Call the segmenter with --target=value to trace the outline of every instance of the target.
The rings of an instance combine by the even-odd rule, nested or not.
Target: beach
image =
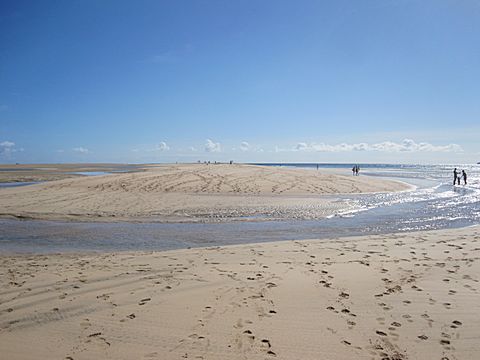
[[[0,217],[30,219],[88,221],[130,221],[165,222],[260,219],[319,218],[334,214],[346,206],[331,195],[400,191],[412,188],[404,183],[377,178],[345,176],[330,172],[248,165],[204,164],[145,165],[135,168],[135,172],[119,173],[96,176],[81,176],[22,187],[0,189]],[[30,175],[34,179],[41,178],[43,173],[41,169]],[[81,165],[81,169],[93,169]],[[69,172],[74,172],[70,165]]]
[[[5,255],[0,256],[0,348],[7,359],[226,359],[475,359],[480,351],[478,329],[480,325],[479,277],[480,231],[478,227],[460,229],[325,240],[289,241],[156,252],[132,252],[89,254]]]
[[[0,212],[9,234],[0,237],[3,250],[0,255],[0,347],[3,357],[10,359],[293,359],[474,359],[479,352],[480,301],[479,290],[480,230],[479,226],[415,232],[387,232],[375,235],[341,237],[341,227],[362,216],[338,216],[326,237],[308,237],[297,227],[323,227],[331,216],[349,208],[340,196],[363,194],[369,202],[385,202],[372,217],[381,216],[383,209],[417,196],[421,208],[426,206],[424,194],[442,199],[444,192],[433,192],[428,188],[412,193],[408,184],[379,177],[342,175],[332,170],[295,169],[263,166],[217,164],[139,165],[132,171],[94,176],[78,174],[80,168],[89,171],[109,171],[105,164],[96,168],[67,166],[62,172],[74,176],[33,185],[0,189]],[[476,192],[463,189],[457,200],[475,198]],[[412,217],[408,206],[402,216]],[[435,208],[443,201],[431,200]],[[290,235],[299,240],[286,240]]]

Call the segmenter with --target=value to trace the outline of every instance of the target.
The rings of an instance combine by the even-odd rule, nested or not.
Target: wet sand
[[[0,256],[0,346],[3,358],[12,359],[254,359],[475,359],[480,356],[480,275],[480,227],[462,229],[325,240],[291,241],[157,252]]]
[[[335,199],[332,195],[358,193],[401,191],[409,188],[407,184],[376,178],[347,176],[312,170],[242,165],[144,165],[138,172],[66,179],[23,187],[0,189],[0,216],[9,218],[87,221],[126,221],[165,222],[260,219],[319,218],[333,214],[346,206]]]
[[[0,184],[4,183],[25,182],[34,182],[53,181],[57,180],[83,177],[75,172],[104,172],[127,171],[141,171],[143,167],[129,164],[16,164],[0,164]]]

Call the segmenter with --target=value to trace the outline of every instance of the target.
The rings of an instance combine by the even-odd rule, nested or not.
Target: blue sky
[[[0,162],[163,162],[204,160],[329,162],[464,163],[480,161],[480,2],[472,0],[284,1],[200,1],[114,1],[102,0],[42,1],[2,0],[0,4]]]

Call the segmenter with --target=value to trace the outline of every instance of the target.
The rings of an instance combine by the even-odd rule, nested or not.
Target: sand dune
[[[275,219],[288,217],[317,218],[332,214],[346,205],[324,196],[343,193],[382,192],[403,190],[409,188],[403,183],[366,177],[345,176],[308,170],[241,165],[197,165],[176,165],[150,166],[139,172],[60,180],[21,188],[0,189],[0,216],[49,219],[64,219],[104,221],[128,220],[141,221],[190,221],[210,219],[240,219],[251,217]]]
[[[0,348],[5,359],[269,359],[477,359],[480,355],[480,286],[480,228],[476,228],[316,241],[295,241],[148,253],[121,253],[115,254],[0,256]]]

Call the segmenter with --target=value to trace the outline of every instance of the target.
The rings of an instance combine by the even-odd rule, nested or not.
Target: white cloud
[[[195,147],[191,146],[188,148],[189,151],[196,152],[198,151]]]
[[[5,148],[11,148],[15,146],[15,143],[10,141],[4,141],[0,143],[0,147]]]
[[[9,157],[12,153],[19,152],[21,152],[25,150],[22,148],[16,148],[15,145],[17,145],[13,142],[9,141],[2,141],[4,142],[0,142],[0,155]]]
[[[156,150],[162,151],[166,151],[170,150],[170,147],[166,144],[168,143],[161,141],[163,142],[161,142],[157,145]]]
[[[90,152],[87,148],[81,147],[75,147],[77,148],[73,148],[73,151],[78,153],[85,154],[89,153]]]
[[[302,142],[303,143],[298,143],[295,147],[294,149],[297,151],[303,151],[308,149],[310,147],[307,144]]]
[[[246,141],[244,141],[240,143],[240,147],[238,148],[232,148],[233,151],[239,150],[243,152],[258,153],[264,152],[264,149],[257,145],[251,144],[248,142]]]
[[[216,143],[209,139],[207,139],[205,145],[205,151],[208,152],[221,152],[221,144],[217,142],[218,143]]]
[[[250,144],[248,142],[244,141],[242,142],[241,142],[240,146],[240,150],[245,152],[246,151],[250,150]]]
[[[312,143],[308,144],[303,142],[299,143],[290,149],[283,149],[276,147],[274,152],[289,151],[320,152],[338,152],[361,151],[394,152],[462,152],[463,150],[461,146],[456,144],[440,145],[435,145],[425,142],[417,143],[411,139],[405,139],[400,143],[386,141],[379,143],[375,143],[371,144],[367,143],[353,143],[355,144],[341,143],[332,145],[323,143]]]
[[[463,150],[461,146],[456,144],[440,145],[435,145],[424,142],[418,143],[411,139],[404,139],[402,142],[398,143],[391,141],[385,141],[373,144],[363,143],[350,144],[344,143],[337,144],[313,143],[308,144],[304,142],[300,142],[292,148],[286,150],[275,146],[275,152],[290,151],[319,152],[336,152],[359,151],[397,152],[462,152]]]

